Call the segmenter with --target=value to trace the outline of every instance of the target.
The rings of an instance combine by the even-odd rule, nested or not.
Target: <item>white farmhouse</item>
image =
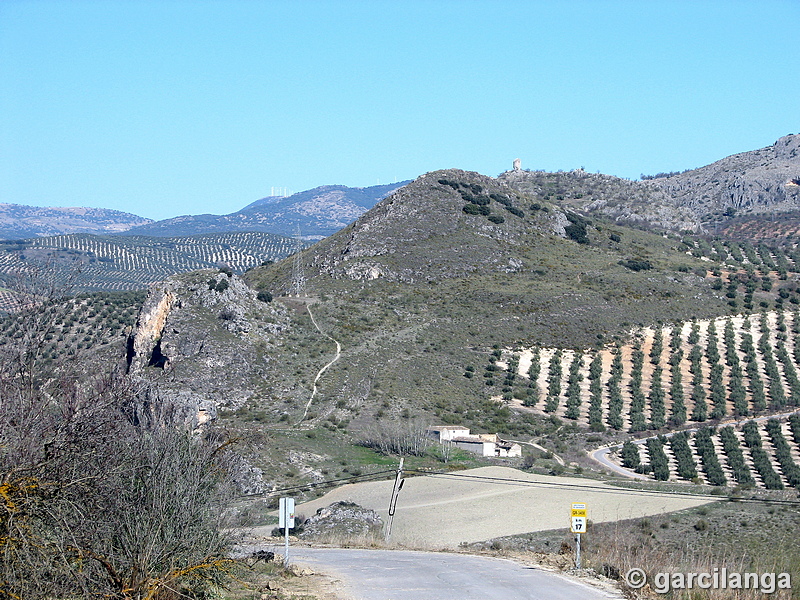
[[[471,434],[469,429],[461,426],[435,426],[426,428],[427,435],[440,443],[451,441],[457,437],[467,437]]]
[[[457,447],[474,453],[484,457],[494,457],[511,458],[521,456],[522,452],[519,444],[501,440],[497,434],[485,434],[471,435],[469,429],[461,426],[437,426],[427,428],[428,435],[441,443],[450,443]]]

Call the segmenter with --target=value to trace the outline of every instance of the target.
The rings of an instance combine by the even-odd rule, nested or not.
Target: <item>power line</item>
[[[405,469],[404,472],[433,477],[469,481],[484,481],[519,487],[541,487],[554,489],[571,490],[579,489],[594,492],[627,495],[636,494],[652,496],[678,496],[702,499],[710,501],[729,501],[747,503],[775,504],[800,507],[800,500],[781,499],[716,497],[712,495],[678,491],[648,490],[644,489],[613,487],[602,487],[580,484],[569,484],[561,482],[534,481],[522,479],[470,475],[462,473],[443,471],[433,472],[414,469]],[[273,490],[259,494],[251,494],[243,497],[267,497],[277,494],[303,490],[310,488],[329,487],[336,484],[352,482],[366,482],[378,479],[385,479],[385,475],[396,474],[397,470],[386,470],[373,473],[321,481],[285,488]]]
[[[385,478],[384,476],[388,474],[395,474],[397,470],[387,470],[361,475],[355,475],[347,477],[308,483],[291,487],[271,490],[267,492],[243,495],[240,497],[268,497],[277,494],[303,490],[308,488],[327,487],[335,484],[359,481],[357,482],[367,482],[374,479]]]
[[[303,248],[303,244],[299,224],[296,229],[295,240],[295,248],[293,266],[293,279],[294,289],[296,297],[300,297],[305,296],[305,285],[306,281],[304,275],[301,257]]]
[[[712,495],[678,491],[665,491],[628,488],[607,488],[578,484],[567,484],[559,482],[533,481],[528,480],[470,475],[452,472],[429,472],[411,469],[405,471],[441,478],[472,480],[484,480],[509,485],[514,485],[522,487],[547,487],[566,490],[583,489],[600,493],[623,494],[635,494],[665,496],[681,496],[704,499],[712,501],[721,500],[727,500],[739,502],[757,502],[771,504],[782,504],[796,506],[800,506],[800,500],[769,499],[753,498],[716,498]]]

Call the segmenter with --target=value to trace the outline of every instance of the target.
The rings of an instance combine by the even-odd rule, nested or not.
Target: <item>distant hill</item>
[[[787,135],[765,148],[733,155],[700,168],[645,182],[647,186],[663,191],[671,197],[677,206],[691,210],[706,231],[712,231],[716,225],[738,216],[767,217],[777,214],[800,210],[800,135]]]
[[[161,238],[141,236],[98,236],[86,234],[70,234],[19,241],[0,242],[0,283],[13,288],[16,277],[48,271],[59,285],[69,284],[76,291],[123,291],[144,289],[149,285],[178,273],[224,266],[239,273],[268,261],[280,260],[296,250],[296,241],[288,237],[260,232],[235,232],[231,233]]]
[[[152,220],[128,213],[114,210],[82,207],[39,207],[15,204],[0,203],[0,239],[14,240],[73,233],[108,234],[125,232],[134,227],[152,223]]]
[[[169,236],[238,231],[259,231],[294,236],[298,228],[305,239],[320,239],[334,233],[353,221],[384,197],[409,182],[401,182],[393,184],[356,188],[335,185],[323,186],[284,197],[271,196],[256,201],[237,212],[225,215],[187,215],[148,224],[131,230],[129,234],[155,236]]]

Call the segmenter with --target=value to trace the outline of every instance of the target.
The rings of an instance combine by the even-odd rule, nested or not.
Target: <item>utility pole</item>
[[[302,241],[299,224],[296,229],[295,240],[295,249],[293,267],[294,293],[298,298],[304,296],[305,296],[305,279],[301,260],[302,248]]]
[[[401,457],[397,471],[396,478],[393,489],[389,507],[389,518],[385,535],[385,539],[388,543],[391,534],[393,519],[395,513],[397,500],[399,493],[403,486],[404,480],[402,479],[404,458]]]

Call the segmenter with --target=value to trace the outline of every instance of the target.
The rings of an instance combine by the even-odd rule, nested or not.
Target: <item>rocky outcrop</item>
[[[159,359],[161,337],[168,317],[176,301],[176,295],[173,284],[167,282],[157,285],[152,288],[140,312],[136,326],[129,340],[127,357],[129,370],[137,371]]]
[[[255,293],[239,278],[229,272],[206,270],[173,277],[152,287],[140,313],[138,321],[128,341],[128,372],[147,383],[147,393],[143,399],[146,406],[170,404],[181,413],[180,419],[197,425],[214,418],[220,407],[236,409],[263,387],[260,381],[269,367],[269,349],[275,345],[277,336],[288,327],[288,317],[283,306],[258,300]]]
[[[706,166],[669,177],[651,180],[646,184],[667,194],[680,206],[690,209],[698,220],[706,224],[727,220],[735,216],[754,215],[767,215],[800,210],[800,135],[787,135],[776,141],[773,145],[757,150],[733,155]]]
[[[498,180],[541,201],[547,201],[588,214],[599,214],[623,224],[643,225],[668,230],[709,231],[736,216],[757,215],[770,215],[800,210],[800,135],[786,135],[771,146],[757,150],[733,155],[707,166],[666,177],[660,177],[644,181],[632,181],[607,175],[587,173],[581,169],[568,172],[556,172],[512,170],[499,175]]]
[[[311,272],[322,272],[335,278],[365,281],[380,279],[411,284],[460,277],[476,272],[504,272],[508,267],[508,258],[505,253],[530,243],[530,236],[553,235],[564,237],[567,220],[560,210],[531,211],[528,199],[496,179],[473,172],[450,169],[428,173],[390,195],[346,228],[303,253],[304,268]],[[463,210],[469,205],[476,211],[478,206],[489,212],[482,214]],[[288,286],[278,293],[289,293]]]

